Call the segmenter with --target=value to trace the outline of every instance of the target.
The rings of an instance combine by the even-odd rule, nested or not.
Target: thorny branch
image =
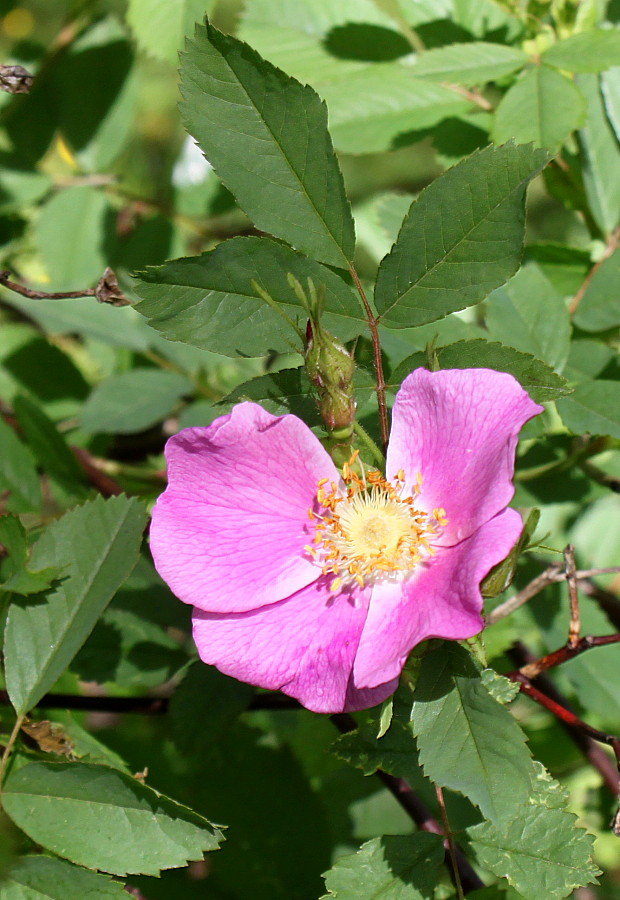
[[[610,786],[609,773],[598,758],[595,764],[588,739],[607,745],[611,748],[615,756],[618,773],[613,788],[615,794],[619,799],[619,807],[612,823],[612,830],[620,837],[620,737],[609,734],[593,727],[581,719],[557,695],[553,697],[548,689],[545,693],[532,682],[546,670],[561,664],[593,647],[616,643],[620,643],[620,633],[595,637],[591,636],[580,637],[580,616],[577,585],[579,579],[576,571],[573,546],[569,545],[564,550],[564,565],[563,578],[567,581],[570,606],[570,619],[566,644],[538,659],[530,659],[516,671],[508,673],[506,677],[519,684],[520,691],[550,712],[568,729],[572,736],[581,733],[581,747],[587,751],[588,757],[603,775],[606,785]],[[546,585],[556,580],[561,571],[558,566],[552,566],[537,579],[536,589],[531,593],[533,582],[528,585],[531,597]]]

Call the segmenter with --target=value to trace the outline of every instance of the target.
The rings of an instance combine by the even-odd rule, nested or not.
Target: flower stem
[[[375,443],[367,432],[356,419],[353,423],[353,428],[356,435],[366,446],[372,454],[375,460],[380,467],[382,471],[384,471],[386,462],[385,457],[379,446]]]
[[[380,341],[378,331],[378,322],[371,308],[358,275],[352,263],[349,271],[359,295],[366,315],[371,337],[373,352],[373,359],[376,376],[376,390],[379,414],[379,421],[382,445],[384,452],[387,448],[389,432],[387,411],[385,397],[385,382],[382,363]]]

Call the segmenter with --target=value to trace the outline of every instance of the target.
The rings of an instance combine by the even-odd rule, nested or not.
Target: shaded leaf
[[[222,180],[259,229],[270,233],[320,261],[347,269],[354,249],[353,222],[342,179],[328,133],[326,109],[312,89],[299,83],[265,61],[249,46],[207,25],[198,27],[182,58],[181,89],[184,99],[181,108],[185,123]]]
[[[358,900],[361,896],[368,900],[427,900],[431,897],[438,878],[444,855],[442,840],[438,835],[421,832],[415,835],[397,836],[383,836],[364,843],[356,854],[340,858],[329,872],[324,875],[329,896],[340,900]]]
[[[96,387],[82,408],[79,418],[81,426],[85,431],[93,433],[112,433],[131,434],[142,431],[162,420],[174,410],[183,396],[193,393],[193,386],[185,377],[174,372],[152,369],[135,368],[131,371],[109,377]]]
[[[33,456],[28,447],[23,444],[16,435],[13,429],[0,418],[0,444],[2,448],[2,466],[0,470],[0,494],[4,494],[3,504],[8,511],[17,512],[26,512],[37,508],[41,501],[41,490]]]
[[[105,501],[99,497],[72,510],[49,526],[33,548],[29,566],[35,571],[51,565],[64,566],[63,579],[56,588],[31,600],[14,600],[9,609],[5,633],[6,683],[9,697],[19,715],[33,707],[69,664],[92,629],[104,608],[135,565],[147,514],[140,502],[122,495]]]
[[[223,242],[214,250],[197,257],[174,260],[140,274],[134,281],[134,291],[143,299],[137,308],[164,337],[230,356],[260,356],[272,351],[288,351],[301,344],[291,324],[266,303],[254,286],[254,281],[275,301],[292,321],[305,332],[307,315],[286,278],[290,272],[305,286],[310,277],[317,289],[322,285],[325,292],[325,312],[322,323],[342,340],[348,340],[362,332],[365,324],[359,301],[349,286],[329,269],[267,238],[238,237]]]
[[[523,352],[531,354],[552,368],[561,371],[568,357],[572,327],[565,299],[553,286],[536,264],[531,263],[522,267],[516,275],[505,285],[499,288],[488,298],[486,320],[490,336]]]
[[[51,420],[35,403],[25,396],[19,396],[14,399],[14,412],[30,448],[43,469],[60,488],[71,496],[85,497],[87,491],[84,474],[62,436]]]
[[[519,143],[533,142],[535,146],[555,150],[561,145],[571,132],[583,125],[585,117],[585,99],[577,86],[569,78],[553,69],[543,65],[532,67],[511,87],[497,107],[493,129],[493,139],[497,144],[512,139]]]
[[[391,327],[411,327],[431,322],[478,302],[510,277],[517,269],[522,246],[524,217],[523,204],[526,184],[547,160],[545,151],[510,145],[498,148],[490,147],[474,154],[440,176],[418,196],[404,222],[395,245],[380,266],[375,293],[375,302],[384,325]]]
[[[197,661],[188,670],[179,686],[175,690],[170,703],[170,718],[175,742],[186,756],[199,755],[211,744],[218,741],[242,711],[246,709],[255,691],[252,686],[239,682],[222,674],[213,667]]]
[[[260,376],[239,386],[220,403],[222,413],[226,412],[233,404],[246,400],[259,403],[268,411],[275,415],[282,415],[290,412],[296,415],[308,424],[314,425],[320,422],[316,403],[311,392],[311,386],[304,369],[285,369],[282,372]]]
[[[602,331],[620,326],[620,296],[617,289],[620,272],[620,251],[616,250],[608,258],[603,261],[588,283],[574,314],[574,322],[581,329],[588,332]]]
[[[620,440],[620,381],[593,380],[595,381],[585,381],[577,385],[571,395],[558,401],[558,411],[566,427],[575,434],[609,435]]]
[[[132,873],[156,875],[163,869],[184,866],[190,860],[202,859],[203,852],[217,849],[223,835],[207,820],[118,770],[87,763],[37,763],[28,763],[7,778],[3,788],[3,805],[10,818],[36,843],[80,865],[123,876]]]
[[[441,368],[447,369],[458,368],[488,368],[506,372],[513,375],[536,402],[542,402],[556,399],[569,392],[565,379],[553,371],[546,363],[532,355],[496,342],[481,340],[461,341],[434,350]],[[399,384],[413,369],[426,364],[425,358],[422,353],[416,353],[399,364],[390,377],[390,383]]]

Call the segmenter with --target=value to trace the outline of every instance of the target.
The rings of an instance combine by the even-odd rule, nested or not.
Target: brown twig
[[[574,547],[569,544],[564,550],[565,570],[568,589],[570,608],[570,616],[569,629],[567,641],[567,648],[576,648],[579,643],[580,631],[580,614],[577,588],[576,569],[574,551]]]
[[[528,696],[550,712],[563,723],[581,731],[594,740],[612,747],[620,770],[620,738],[596,729],[575,715],[571,710],[545,694],[531,683],[529,679],[519,671],[505,676],[519,683],[521,692]]]
[[[493,105],[479,92],[464,88],[463,86],[452,83],[445,82],[441,82],[442,86],[448,89],[479,106],[483,110],[489,112],[493,110]]]
[[[500,604],[485,617],[485,623],[488,627],[510,614],[551,584],[558,583],[567,580],[567,573],[560,563],[553,563],[539,575],[530,582],[520,591]],[[608,574],[615,574],[620,573],[620,566],[580,570],[575,571],[575,578],[581,590],[593,596],[597,588],[588,581],[593,577]]]
[[[519,669],[519,673],[530,679],[535,678],[544,671],[562,664],[592,648],[616,643],[620,643],[620,633],[610,635],[577,637],[577,643],[571,643],[569,639],[565,645],[550,653],[523,666]],[[512,677],[512,673],[506,677]]]
[[[387,447],[389,431],[385,394],[386,387],[381,356],[381,351],[377,320],[373,313],[358,275],[353,265],[351,265],[349,271],[362,302],[365,311],[370,332],[373,350],[373,359],[376,376],[376,391],[377,397],[381,438],[384,454]]]
[[[10,271],[0,271],[0,285],[22,296],[32,299],[73,299],[87,297],[94,297],[100,302],[116,306],[122,306],[131,305],[129,300],[123,295],[120,289],[114,272],[110,267],[106,267],[103,274],[95,288],[87,288],[79,291],[49,292],[35,290],[10,280]]]
[[[609,258],[616,249],[620,240],[620,225],[609,235],[604,252],[601,256],[589,271],[580,287],[571,300],[568,306],[569,314],[573,315],[583,297],[593,278],[606,259]]]
[[[444,847],[449,858],[448,839],[442,828],[424,804],[414,793],[406,780],[398,778],[379,769],[374,773],[384,784],[404,810],[421,830],[436,834],[444,837]],[[454,846],[455,860],[463,891],[467,893],[478,888],[484,887],[484,883],[475,872],[459,848]],[[346,713],[341,713],[330,716],[331,721],[342,734],[354,731],[358,728],[358,724],[352,716]]]
[[[549,585],[565,578],[560,563],[553,563],[545,570],[514,595],[506,600],[485,616],[485,626],[490,626],[510,614],[523,605]]]

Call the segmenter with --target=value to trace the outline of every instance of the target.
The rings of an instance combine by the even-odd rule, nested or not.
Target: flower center
[[[314,543],[304,548],[320,566],[324,575],[334,575],[329,587],[333,592],[344,585],[364,587],[368,583],[393,579],[409,572],[422,560],[433,555],[432,541],[447,522],[443,508],[434,509],[431,517],[416,508],[414,499],[420,492],[422,477],[418,475],[412,496],[403,496],[405,474],[401,469],[392,484],[377,471],[363,472],[361,477],[351,469],[356,455],[343,468],[344,491],[325,478],[318,482],[316,497],[320,511],[310,509],[308,514],[315,527]]]

